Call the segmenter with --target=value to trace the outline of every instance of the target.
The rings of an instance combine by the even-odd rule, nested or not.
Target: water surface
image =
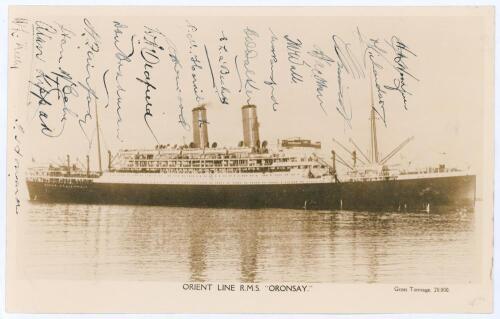
[[[19,234],[20,246],[20,271],[29,278],[88,280],[158,280],[182,282],[189,281],[279,282],[406,283],[459,283],[478,282],[478,251],[475,239],[475,211],[454,208],[417,212],[384,212],[318,211],[266,209],[262,210],[189,208],[167,207],[57,204],[43,204],[31,202],[25,211],[22,230]]]

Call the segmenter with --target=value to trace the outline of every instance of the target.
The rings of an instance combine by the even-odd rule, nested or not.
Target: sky
[[[191,109],[201,104],[207,106],[209,139],[221,146],[236,146],[242,139],[241,106],[249,103],[257,105],[261,139],[275,145],[278,139],[300,137],[322,142],[322,150],[326,155],[333,149],[348,157],[332,140],[336,139],[352,150],[351,137],[365,154],[369,153],[370,111],[373,103],[378,114],[376,124],[381,159],[409,136],[415,138],[393,158],[393,162],[433,165],[444,163],[481,169],[483,152],[484,92],[487,87],[485,49],[489,39],[485,30],[487,23],[480,10],[465,19],[461,10],[423,16],[423,11],[411,8],[374,17],[374,12],[336,9],[320,10],[297,8],[284,12],[279,9],[236,11],[229,9],[169,10],[159,9],[154,12],[136,9],[132,16],[130,11],[116,9],[85,13],[77,9],[64,14],[60,11],[40,9],[11,13],[10,88],[10,119],[18,119],[23,128],[22,149],[34,163],[59,162],[68,154],[81,161],[88,153],[95,168],[97,161],[95,107],[99,114],[101,151],[116,153],[119,149],[152,148],[157,144],[188,144],[192,139]],[[27,19],[14,24],[14,18]],[[181,114],[186,124],[179,122]]]

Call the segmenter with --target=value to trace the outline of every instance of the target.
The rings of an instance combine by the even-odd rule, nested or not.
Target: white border
[[[385,1],[381,0],[363,1],[354,0],[348,1],[340,1],[316,0],[310,1],[260,0],[235,2],[234,0],[214,1],[207,0],[203,1],[144,0],[140,1],[126,0],[88,0],[84,1],[72,0],[27,0],[23,1],[9,0],[2,0],[0,6],[0,63],[1,67],[0,86],[0,150],[6,150],[7,132],[7,81],[8,9],[8,5],[154,5],[214,6],[286,6],[382,6],[386,5],[425,6],[456,5],[465,5],[470,6],[483,5],[496,6],[497,1],[438,1],[434,0],[406,1]],[[141,319],[178,318],[264,318],[268,319],[289,318],[313,318],[317,319],[332,318],[352,319],[357,318],[384,318],[394,319],[425,318],[429,319],[452,318],[464,319],[469,318],[495,318],[500,317],[500,310],[499,295],[494,292],[494,314],[388,314],[366,315],[333,315],[327,314],[295,315],[269,314],[259,315],[253,314],[227,315],[213,314],[209,315],[169,314],[113,314],[109,315],[91,314],[70,315],[66,314],[47,314],[43,315],[23,314],[9,314],[5,312],[5,266],[6,246],[6,204],[6,151],[0,158],[0,291],[0,318],[13,319],[26,319],[30,318],[45,319],[58,319],[66,318],[89,319],[114,318],[126,319],[137,318]],[[498,158],[500,145],[500,128],[495,125],[495,159]],[[499,53],[499,27],[495,23],[495,61],[498,61]],[[500,286],[499,282],[495,280],[500,268],[498,262],[494,262],[494,291],[498,292]],[[495,62],[495,97],[499,94],[498,83],[499,65]],[[495,98],[495,124],[500,124],[500,112],[498,112],[498,103]],[[500,230],[500,221],[495,217],[494,224],[494,233],[497,234]],[[500,249],[495,244],[494,255],[494,261],[499,257]],[[500,176],[500,169],[495,164],[495,182]],[[498,203],[500,199],[499,193],[495,192],[494,202]],[[498,212],[498,208],[495,204],[495,216]]]

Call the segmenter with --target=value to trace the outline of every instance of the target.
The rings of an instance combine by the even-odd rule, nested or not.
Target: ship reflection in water
[[[421,212],[383,212],[373,213],[341,211],[269,210],[200,209],[167,207],[82,205],[28,203],[23,223],[23,230],[18,235],[21,243],[20,270],[29,278],[40,278],[86,280],[146,280],[183,282],[190,281],[275,282],[298,282],[453,283],[478,282],[478,251],[475,247],[474,232],[477,215],[474,211],[454,208]]]

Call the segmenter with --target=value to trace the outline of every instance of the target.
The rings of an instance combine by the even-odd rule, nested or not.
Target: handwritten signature
[[[158,139],[149,122],[149,118],[153,117],[152,108],[153,106],[151,94],[152,90],[156,90],[157,88],[152,81],[152,73],[154,66],[160,63],[160,58],[159,53],[164,50],[163,46],[159,45],[158,40],[159,36],[164,37],[163,33],[159,30],[146,26],[144,26],[143,46],[141,50],[141,56],[144,62],[143,73],[143,77],[136,77],[137,80],[145,85],[144,102],[145,100],[145,110],[143,118],[147,127],[157,144],[160,144]]]
[[[208,52],[207,46],[205,44],[205,50],[206,56],[210,71],[212,82],[212,86],[219,100],[223,104],[229,104],[228,96],[226,95],[231,92],[225,85],[225,79],[230,73],[230,71],[226,61],[228,52],[227,45],[228,38],[225,36],[224,31],[221,31],[221,36],[219,39],[219,46],[218,51],[219,55],[218,58],[219,76],[218,77],[220,89],[218,87],[215,81],[214,71],[213,71]]]
[[[94,89],[91,84],[92,74],[92,70],[95,66],[95,55],[100,52],[100,35],[99,35],[89,19],[84,18],[84,31],[81,35],[83,38],[84,43],[87,48],[85,55],[86,56],[85,73],[85,83],[78,81],[79,85],[85,89],[87,93],[86,97],[87,105],[86,113],[84,114],[83,119],[79,119],[79,125],[84,134],[89,142],[89,144],[91,140],[84,127],[85,125],[89,124],[89,120],[93,118],[91,114],[91,104],[92,102],[96,110],[98,97]]]
[[[73,80],[69,73],[59,67],[59,71],[53,71],[48,74],[41,70],[37,70],[36,82],[30,81],[32,88],[30,93],[38,99],[38,106],[37,110],[38,116],[41,126],[41,131],[45,136],[52,137],[57,137],[61,135],[64,130],[67,114],[71,112],[68,106],[69,101],[71,96],[78,97],[77,85]],[[62,111],[62,116],[51,116],[49,115]]]
[[[324,92],[328,87],[328,81],[324,74],[326,68],[332,65],[335,61],[325,53],[322,49],[315,45],[313,50],[308,52],[309,56],[310,56],[314,59],[314,63],[310,66],[312,75],[316,85],[316,98],[321,108],[326,115],[327,113],[324,103]]]
[[[13,164],[14,170],[14,187],[15,209],[16,215],[20,214],[21,208],[21,202],[19,194],[20,192],[20,178],[19,178],[21,167],[21,161],[23,157],[23,153],[21,151],[22,139],[22,135],[24,135],[24,129],[20,124],[18,119],[16,118],[13,128],[14,130],[14,166]]]
[[[338,104],[336,108],[337,112],[341,115],[345,123],[350,127],[352,127],[351,120],[352,122],[352,107],[349,102],[345,100],[345,94],[349,94],[349,86],[344,87],[343,79],[344,73],[349,75],[354,78],[359,78],[365,75],[364,74],[358,62],[353,55],[348,44],[339,37],[333,34],[332,38],[334,46],[334,51],[336,55],[338,92],[337,97]]]
[[[257,45],[255,39],[259,37],[259,33],[247,27],[243,30],[245,35],[245,56],[243,64],[245,72],[244,73],[246,78],[244,87],[247,99],[246,101],[248,105],[250,104],[255,90],[259,90],[253,77],[255,75],[255,71],[251,67],[251,61],[257,57],[258,53],[256,49]]]
[[[46,62],[44,55],[44,49],[45,43],[53,39],[54,35],[57,34],[57,29],[53,26],[43,21],[35,21],[35,43],[34,47],[35,51],[35,58],[42,62]]]
[[[393,36],[390,43],[396,55],[393,59],[395,63],[395,68],[399,74],[399,78],[395,78],[393,82],[395,84],[392,86],[385,85],[384,87],[389,90],[394,90],[399,92],[401,96],[403,101],[403,105],[406,111],[408,109],[407,104],[408,103],[407,98],[408,95],[412,95],[406,88],[406,76],[410,77],[417,81],[419,81],[414,75],[409,72],[409,68],[405,61],[409,56],[417,57],[417,55],[410,50],[407,45],[402,42],[397,36]]]
[[[278,38],[274,33],[270,27],[269,30],[271,34],[271,48],[270,67],[270,71],[269,80],[263,81],[266,85],[270,86],[271,90],[270,97],[271,98],[273,111],[277,111],[277,107],[279,104],[275,92],[277,88],[277,84],[275,80],[274,71],[274,65],[278,62],[276,50],[276,46],[275,42],[278,41]]]
[[[293,39],[288,35],[283,36],[287,42],[287,47],[288,61],[290,62],[290,66],[291,82],[296,83],[303,82],[303,76],[299,72],[299,67],[307,63],[301,58],[302,42],[299,38]]]
[[[23,61],[22,56],[24,52],[27,45],[27,41],[22,39],[22,36],[31,33],[26,29],[29,27],[28,20],[24,18],[16,18],[11,22],[11,26],[9,29],[9,36],[13,39],[14,43],[13,51],[13,58],[9,68],[16,69],[20,67]]]
[[[58,63],[60,64],[63,59],[64,55],[65,47],[72,38],[73,37],[77,35],[72,31],[63,25],[58,23],[57,23],[61,37],[61,39],[59,45],[59,52]]]
[[[182,66],[180,62],[175,44],[169,39],[165,38],[167,45],[167,50],[172,63],[175,74],[176,90],[177,94],[178,106],[178,121],[185,130],[190,130],[191,126],[186,122],[184,115],[184,109],[182,95],[182,90],[180,84],[180,79]]]
[[[116,114],[117,118],[116,123],[117,126],[116,131],[116,135],[117,139],[121,141],[120,130],[120,123],[122,122],[122,118],[120,112],[122,108],[122,102],[123,98],[122,94],[127,91],[122,87],[121,80],[120,80],[123,76],[122,69],[125,63],[129,63],[132,61],[131,58],[135,52],[135,40],[134,42],[135,34],[131,35],[129,39],[130,43],[130,47],[126,52],[121,48],[120,39],[124,33],[124,29],[128,28],[128,26],[118,21],[113,21],[114,28],[114,32],[113,43],[116,50],[115,57],[117,61],[117,69],[115,74],[116,90],[115,92],[116,96]]]
[[[198,44],[194,37],[194,33],[197,32],[198,28],[186,20],[188,31],[186,35],[189,43],[189,49],[191,65],[191,72],[193,91],[197,104],[200,104],[204,99],[203,95],[203,90],[199,87],[198,82],[198,71],[203,69],[201,62],[198,57],[196,53],[197,47],[198,49]]]
[[[390,91],[396,91],[401,95],[404,109],[408,110],[408,95],[412,95],[407,89],[407,76],[414,80],[419,81],[417,77],[410,73],[406,61],[410,56],[417,57],[417,55],[410,50],[407,45],[402,42],[397,36],[393,36],[390,41],[373,38],[367,38],[362,34],[358,28],[357,30],[359,41],[364,48],[364,54],[365,60],[369,63],[375,86],[378,100],[376,106],[373,106],[376,112],[383,121],[385,125],[387,125],[385,105],[385,95]],[[395,70],[399,76],[393,79],[393,86],[382,84],[378,73],[383,70]],[[395,56],[391,58],[392,54],[384,47],[386,46],[390,48]]]

